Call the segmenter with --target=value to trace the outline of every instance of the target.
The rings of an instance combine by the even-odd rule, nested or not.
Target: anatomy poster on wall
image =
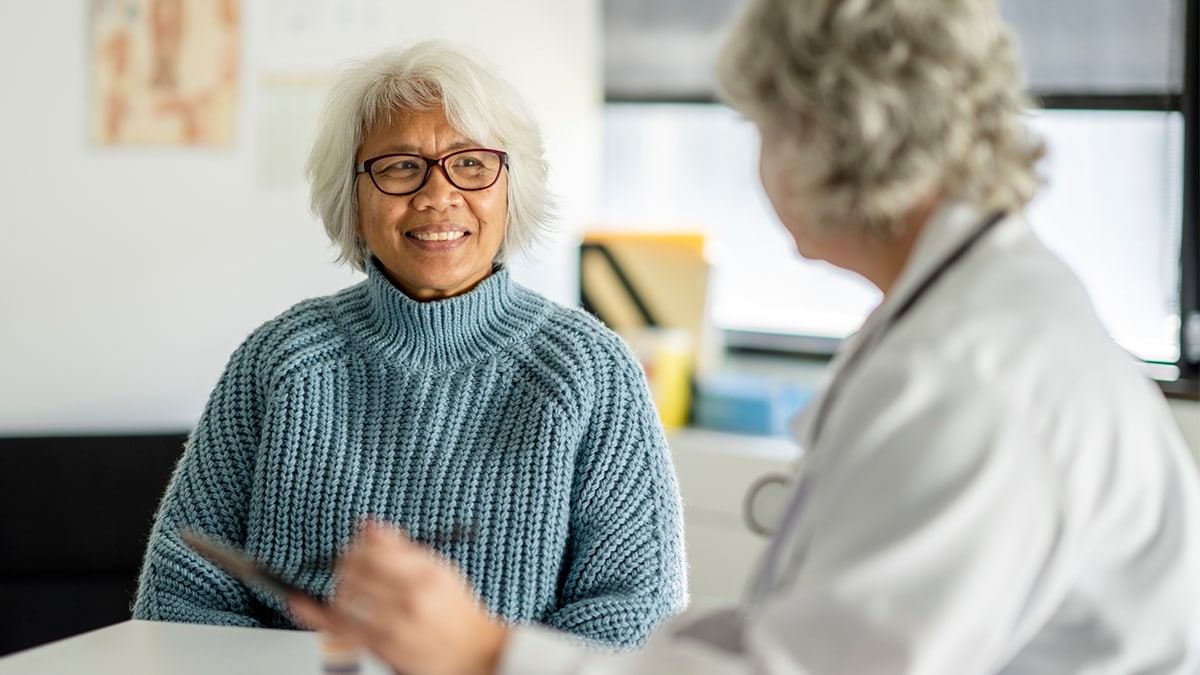
[[[233,140],[239,57],[239,0],[91,0],[91,60],[92,78],[91,137],[100,145],[230,145]]]

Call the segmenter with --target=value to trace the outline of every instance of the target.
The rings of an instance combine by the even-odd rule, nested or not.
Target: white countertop
[[[0,675],[67,675],[75,673],[94,675],[269,675],[321,674],[322,664],[318,635],[310,632],[185,624],[131,620],[0,658]],[[383,675],[391,672],[373,658],[363,657],[361,673]]]

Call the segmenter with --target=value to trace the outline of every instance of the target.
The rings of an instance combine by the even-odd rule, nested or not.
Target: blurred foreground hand
[[[427,548],[413,542],[401,531],[385,524],[371,522],[364,525],[336,567],[337,587],[332,601],[325,606],[295,595],[288,598],[288,607],[298,622],[311,628],[359,642],[394,669],[410,675],[490,675],[495,670],[509,630],[489,615],[458,570]]]

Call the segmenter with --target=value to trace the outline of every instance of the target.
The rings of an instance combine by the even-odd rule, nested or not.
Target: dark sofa
[[[0,655],[32,647],[127,619],[153,515],[185,442],[186,433],[153,435],[0,438]]]

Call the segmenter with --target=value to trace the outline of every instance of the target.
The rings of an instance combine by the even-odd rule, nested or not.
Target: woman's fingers
[[[338,589],[334,604],[351,617],[361,619],[373,610],[372,604],[390,605],[397,602],[403,603],[413,587],[429,574],[432,562],[429,552],[407,539],[403,532],[395,529],[368,525],[363,529],[337,567]]]
[[[328,632],[334,632],[335,620],[329,607],[316,602],[301,595],[289,595],[286,601],[289,612],[297,621],[302,626],[312,630]]]
[[[401,531],[373,523],[366,523],[338,563],[336,573],[338,580],[337,591],[328,604],[322,604],[300,596],[292,596],[287,599],[288,608],[298,622],[311,629],[342,634],[361,633],[370,626],[376,613],[394,603],[405,587],[405,562],[395,563],[396,558],[409,556],[416,546],[408,542]]]
[[[365,642],[383,639],[400,631],[420,614],[412,610],[427,592],[425,581],[439,562],[426,548],[410,541],[403,531],[388,525],[365,523],[337,565],[337,589],[323,616],[326,621],[334,621],[336,631],[352,634]]]
[[[289,598],[289,607],[299,623],[364,645],[400,671],[485,672],[494,662],[507,635],[506,628],[486,614],[459,571],[432,551],[408,539],[404,532],[391,526],[366,523],[337,565],[338,588],[328,606],[301,598]]]

